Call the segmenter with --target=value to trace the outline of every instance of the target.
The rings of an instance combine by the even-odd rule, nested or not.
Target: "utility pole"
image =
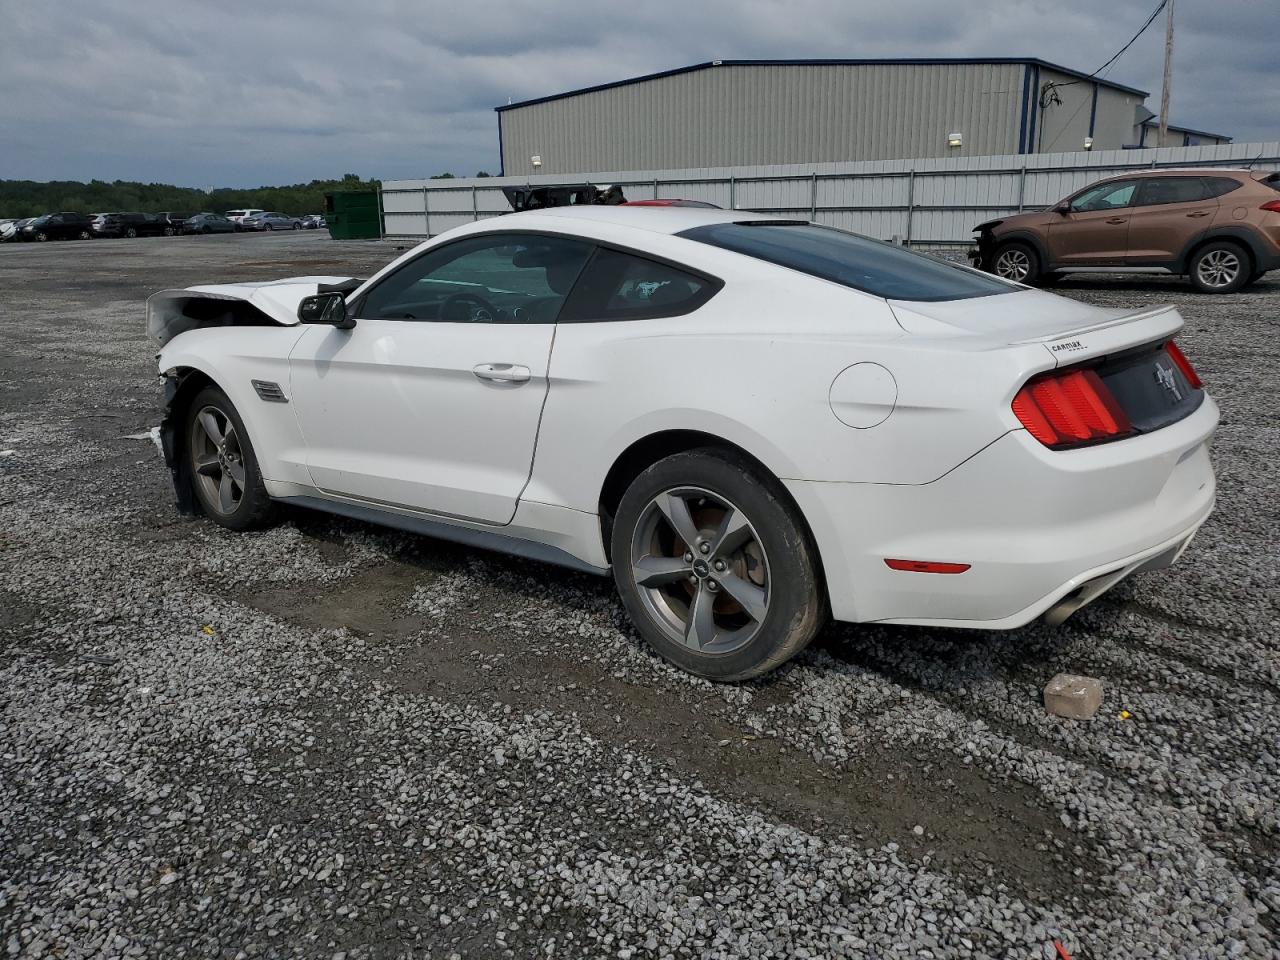
[[[1165,53],[1161,105],[1159,119],[1159,145],[1163,145],[1165,139],[1167,135],[1171,78],[1174,32],[1174,0],[1167,0],[1167,19]]]

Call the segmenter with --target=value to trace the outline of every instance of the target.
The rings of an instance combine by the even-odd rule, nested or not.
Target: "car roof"
[[[1183,168],[1169,168],[1141,169],[1113,175],[1097,182],[1106,182],[1110,180],[1171,176],[1184,176],[1193,175],[1200,176],[1211,175],[1220,176],[1249,177],[1252,171],[1242,168],[1181,167]]]
[[[498,229],[517,223],[523,218],[550,218],[616,225],[662,234],[675,234],[702,225],[745,221],[756,222],[773,220],[792,223],[797,222],[793,219],[738,210],[669,206],[665,207],[610,205],[573,205],[518,212],[485,222]]]

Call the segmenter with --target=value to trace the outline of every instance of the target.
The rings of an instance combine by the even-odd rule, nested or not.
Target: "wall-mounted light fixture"
[[[1083,143],[1083,149],[1086,151],[1091,151],[1093,147],[1094,141],[1092,137],[1085,137]]]
[[[530,157],[530,161],[535,171],[540,168],[542,164],[542,160],[540,155],[534,155]]]
[[[962,136],[961,132],[950,132],[947,137],[947,143],[949,147],[954,148],[962,147]]]

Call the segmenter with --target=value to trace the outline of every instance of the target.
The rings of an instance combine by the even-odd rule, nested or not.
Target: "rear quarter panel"
[[[636,440],[667,430],[697,430],[722,438],[748,451],[779,478],[918,484],[934,480],[1017,425],[1008,404],[1030,370],[1050,369],[1055,361],[1041,344],[1000,348],[978,336],[938,340],[905,334],[885,301],[761,263],[751,276],[736,278],[696,314],[668,319],[559,325],[553,350],[549,389],[531,480],[523,498],[596,513],[603,479],[619,455]],[[897,385],[881,424],[857,430],[838,419],[831,406],[832,381],[846,368],[867,361],[887,368]]]

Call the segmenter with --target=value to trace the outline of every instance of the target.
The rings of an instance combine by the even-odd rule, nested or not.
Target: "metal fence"
[[[396,238],[432,237],[461,224],[511,212],[501,187],[574,182],[621,185],[629,199],[675,197],[708,201],[726,208],[794,216],[880,238],[921,246],[945,246],[970,242],[972,229],[977,223],[1019,211],[1042,208],[1097,179],[1129,171],[1163,167],[1252,166],[1256,169],[1280,169],[1280,142],[1152,149],[828,164],[587,173],[575,175],[464,179],[384,181],[381,196],[386,236]]]

